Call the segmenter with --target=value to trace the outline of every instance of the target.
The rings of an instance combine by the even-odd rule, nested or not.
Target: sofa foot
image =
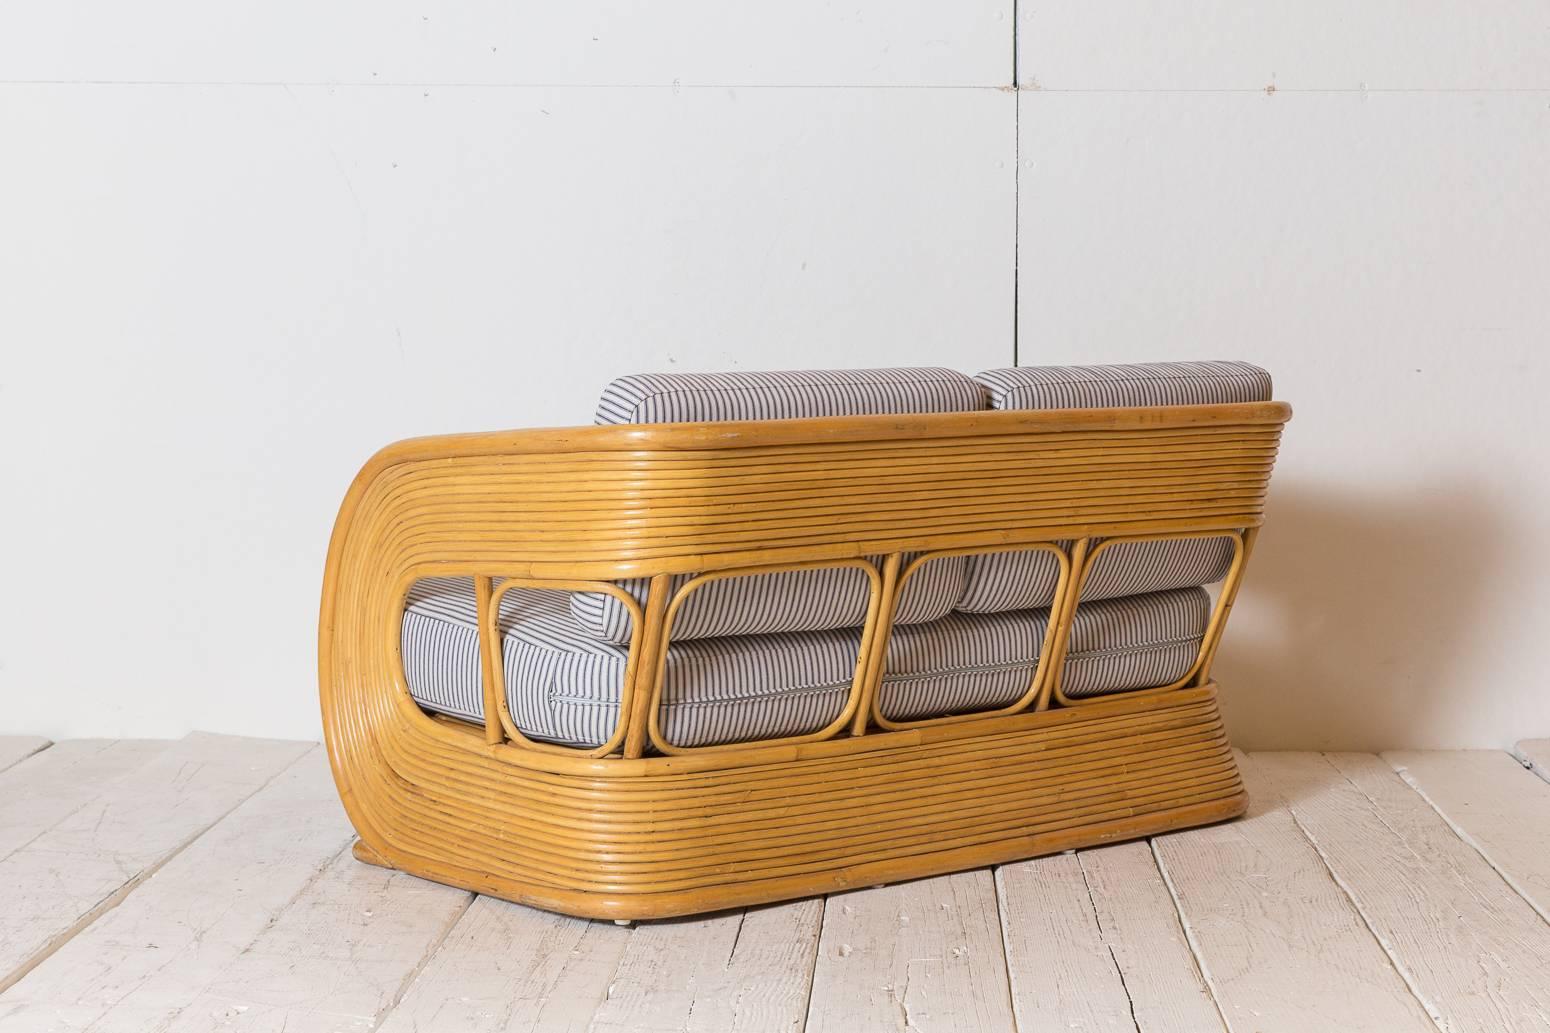
[[[633,925],[633,920],[629,919],[614,919],[613,922],[616,926],[629,927]]]
[[[357,839],[352,847],[352,855],[358,861],[375,866],[390,869],[394,867],[361,840]]]

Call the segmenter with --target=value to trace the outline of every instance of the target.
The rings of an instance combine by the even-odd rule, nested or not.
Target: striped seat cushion
[[[984,406],[983,390],[974,380],[954,370],[935,368],[653,374],[625,376],[608,385],[598,405],[596,423],[610,424],[813,418],[829,416],[981,410]],[[674,640],[859,626],[864,619],[869,592],[865,575],[851,567],[748,576],[709,583],[696,590],[675,617]],[[896,619],[903,624],[934,620],[950,612],[963,590],[966,565],[962,557],[935,561],[915,576]],[[615,597],[602,593],[580,593],[570,603],[577,621],[592,634],[616,644],[628,641],[628,611]],[[644,604],[647,582],[623,581],[620,586]],[[674,591],[693,575],[674,578]]]
[[[985,387],[993,409],[1055,409],[1225,403],[1269,400],[1273,394],[1270,374],[1259,367],[1238,360],[1083,366],[1020,367],[984,371],[975,378]],[[1234,550],[1229,538],[1115,544],[1101,555],[1083,592],[1082,600],[1097,600],[1213,583],[1227,576]],[[958,608],[970,612],[989,612],[1051,605],[1058,571],[1054,558],[1042,552],[1014,552],[972,557],[966,576],[966,588]]]
[[[676,641],[669,647],[660,722],[667,740],[685,747],[802,734],[828,725],[842,710],[854,672],[860,634],[859,628]],[[517,727],[534,739],[592,747],[606,741],[615,727],[627,650],[591,636],[573,620],[563,592],[514,590],[503,598],[500,612],[507,702]],[[994,708],[1016,700],[1028,688],[1047,624],[1048,611],[1026,610],[984,615],[956,613],[932,622],[895,628],[879,701],[886,715],[901,719]],[[1188,670],[1204,627],[1208,601],[1203,590],[1191,589],[1079,606],[1067,666],[1066,690],[1073,695],[1125,690],[1170,682]],[[420,580],[411,591],[400,631],[405,674],[412,696],[427,709],[478,722],[483,716],[475,603],[470,580],[437,578]]]

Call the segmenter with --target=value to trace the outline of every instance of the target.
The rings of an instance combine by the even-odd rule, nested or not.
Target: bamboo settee
[[[321,698],[329,756],[362,860],[475,891],[574,915],[625,920],[687,914],[914,878],[1227,819],[1243,813],[1246,797],[1219,715],[1211,665],[1254,545],[1287,404],[1258,402],[1075,409],[910,413],[527,430],[423,438],[390,445],[366,463],[345,497],[328,552],[320,624]],[[685,746],[663,730],[663,667],[674,625],[692,594],[728,577],[823,568],[854,568],[867,596],[852,677],[840,708],[820,726],[760,740]],[[901,594],[931,559],[1024,550],[1049,554],[1059,570],[1035,669],[1019,697],[979,712],[891,718],[878,693]],[[1083,585],[1107,551],[1125,542],[1228,537],[1232,560],[1187,671],[1167,683],[1090,698],[1064,692],[1061,670]],[[592,746],[565,745],[527,735],[512,716],[497,619],[505,595],[535,588],[606,594],[630,615],[614,727]],[[406,685],[401,625],[410,589],[424,578],[471,578],[477,607],[482,722],[427,712]],[[630,578],[647,587],[643,599],[618,587]]]

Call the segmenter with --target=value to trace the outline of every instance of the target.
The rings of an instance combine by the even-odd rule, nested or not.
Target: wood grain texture
[[[1149,845],[1136,842],[1004,866],[997,873],[1007,958],[1019,1028],[1137,1031],[1141,1033],[1208,1033],[1225,1027],[1193,957],[1170,894]]]
[[[1550,921],[1550,794],[1550,787],[1505,751],[1396,751],[1381,754],[1406,782],[1435,808],[1453,831],[1482,854],[1497,872],[1546,919]]]
[[[1241,762],[1255,803],[1247,820],[1110,847],[784,905],[622,928],[477,897],[395,873],[354,864],[343,850],[351,834],[314,746],[0,994],[0,1033],[299,1033],[539,1033],[631,1031],[971,1030],[1060,1029],[1206,1032],[1224,1027],[1190,953],[1197,950],[1231,1031],[1330,1030],[1542,1030],[1547,924],[1477,851],[1485,849],[1503,870],[1532,865],[1541,784],[1491,753],[1333,756],[1258,754]],[[174,822],[200,772],[160,756],[124,775],[103,771],[82,791],[96,800],[132,787],[147,822]],[[97,866],[94,857],[60,855],[60,865]],[[1431,793],[1424,798],[1393,773],[1390,764]],[[216,740],[227,755],[243,752],[243,740]],[[103,743],[65,757],[102,755]]]
[[[1002,866],[995,873],[1014,1014],[1018,1028],[1034,1029],[1072,1027],[1103,1033],[1134,1033],[1137,1028],[1123,977],[1103,938],[1080,859],[1073,853]]]
[[[806,1033],[850,1033],[854,1031],[977,1031],[1013,1029],[1013,1017],[993,879],[990,871],[980,870],[836,895],[827,901],[807,1021]]]
[[[150,873],[308,750],[311,744],[225,737],[195,733],[111,783],[93,800],[0,861],[0,989],[7,987],[83,927],[111,908]]]
[[[1253,761],[1280,789],[1297,821],[1428,1010],[1448,1031],[1528,1031],[1550,1027],[1550,926],[1503,881],[1480,854],[1458,837],[1440,816],[1385,763],[1368,754],[1255,754]]]
[[[590,1028],[594,1033],[799,1033],[803,1028],[824,906],[822,901],[812,900],[762,907],[700,919],[645,924],[636,929],[621,958],[606,1000],[600,1006]]]
[[[1257,770],[1266,756],[1260,753],[1242,764],[1250,801],[1248,816],[1230,824],[1159,837],[1152,843],[1209,985],[1232,1033],[1294,1033],[1314,1028],[1383,1033],[1436,1033],[1433,1023],[1295,821],[1271,781]]]
[[[381,1033],[584,1033],[610,993],[613,976],[634,930],[608,923],[570,917],[482,896],[476,898],[379,1028]]]
[[[1175,905],[1149,844],[1135,843],[1079,853],[1100,926],[1125,982],[1139,1033],[1170,1031],[1209,1031],[1222,1029],[1221,1013],[1204,980],[1186,937]]]
[[[0,858],[5,858],[107,791],[114,780],[138,768],[164,751],[170,743],[157,740],[69,740],[0,773]]]
[[[331,782],[323,749],[313,746],[310,752],[180,852],[117,906],[84,929],[0,996],[0,1033],[136,1033],[167,1028],[217,973],[226,970],[336,858],[353,837]]]
[[[51,745],[51,741],[45,738],[34,736],[0,736],[0,772],[4,770]]]
[[[254,1033],[371,1033],[472,901],[468,894],[398,873],[359,864],[342,851],[250,945],[209,978],[198,994],[165,1029],[167,1033],[208,1033],[212,1030]]]

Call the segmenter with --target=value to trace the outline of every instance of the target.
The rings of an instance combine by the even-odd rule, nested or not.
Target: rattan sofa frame
[[[363,860],[486,894],[573,915],[624,920],[688,914],[919,877],[1222,820],[1243,813],[1247,799],[1220,720],[1211,663],[1252,550],[1288,405],[1261,403],[1047,411],[1008,411],[529,430],[414,439],[387,447],[367,463],[346,495],[328,551],[320,620],[321,701],[329,760]],[[687,596],[710,579],[755,572],[843,564],[864,569],[871,596],[845,712],[821,731],[783,739],[690,749],[666,741],[656,718],[671,620]],[[894,605],[911,572],[933,556],[1027,548],[1057,553],[1061,574],[1038,669],[1020,701],[991,713],[897,722],[884,718],[877,698]],[[1094,698],[1066,698],[1058,676],[1081,586],[1094,562],[1115,539],[1233,535],[1237,551],[1192,670],[1177,684]],[[513,586],[608,592],[627,606],[633,626],[617,731],[598,749],[578,749],[530,740],[514,726],[506,705],[495,617],[500,595]],[[485,726],[428,715],[408,695],[398,631],[409,586],[428,576],[473,577],[479,605]],[[613,583],[626,577],[651,579],[644,606]],[[698,574],[670,594],[672,574]]]

